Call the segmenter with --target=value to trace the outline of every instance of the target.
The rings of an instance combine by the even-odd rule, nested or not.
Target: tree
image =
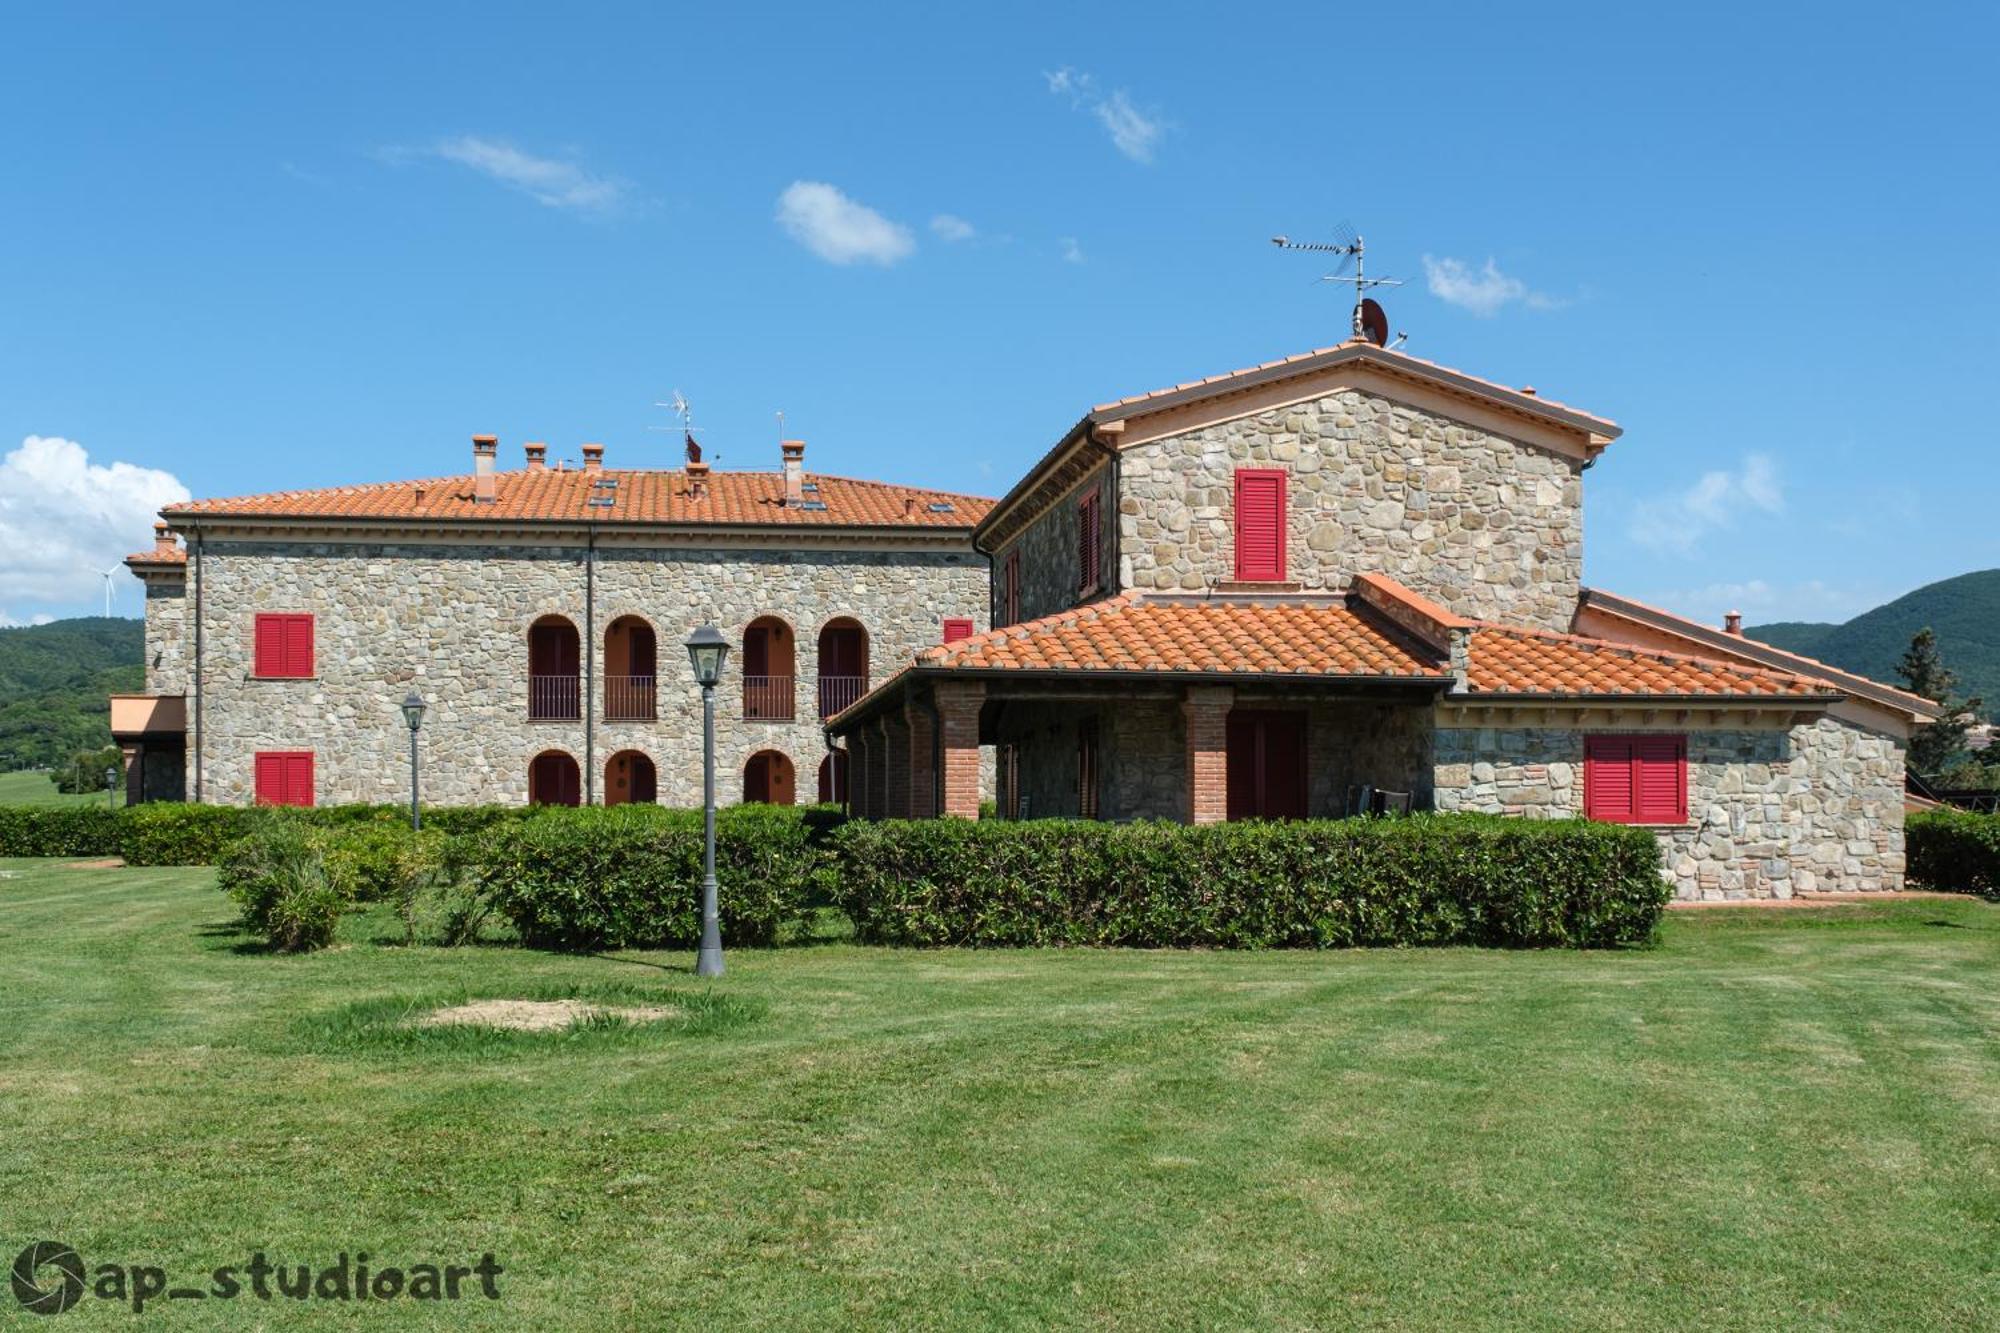
[[[109,769],[123,773],[122,756],[118,746],[114,745],[106,748],[79,752],[52,772],[51,777],[60,792],[72,794],[102,793],[105,789],[104,773]]]
[[[1966,733],[1983,702],[1979,699],[1953,699],[1957,678],[1943,662],[1933,631],[1927,626],[1915,635],[1896,668],[1907,689],[1941,707],[1939,720],[1916,729],[1909,740],[1907,766],[1922,775],[1939,775],[1964,755]]]

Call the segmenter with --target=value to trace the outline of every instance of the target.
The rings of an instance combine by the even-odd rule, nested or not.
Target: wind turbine
[[[112,615],[112,606],[114,594],[113,577],[119,568],[115,566],[110,568],[100,571],[104,581],[104,615],[108,620]]]

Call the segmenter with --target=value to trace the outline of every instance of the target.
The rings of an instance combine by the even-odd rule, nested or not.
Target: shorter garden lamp
[[[401,710],[408,727],[410,735],[411,794],[410,800],[412,831],[421,829],[421,821],[419,797],[419,768],[418,735],[427,706],[425,701],[413,690],[401,704]]]
[[[117,768],[112,766],[107,766],[104,776],[107,799],[107,806],[115,806],[115,784],[117,776]]]
[[[702,888],[702,923],[696,974],[708,978],[722,975],[724,968],[718,918],[715,849],[714,691],[730,646],[713,625],[703,625],[685,641],[695,678],[703,692],[704,859],[704,876]]]

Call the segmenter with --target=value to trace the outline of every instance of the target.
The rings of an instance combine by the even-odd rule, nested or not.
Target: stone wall
[[[1121,587],[1194,591],[1234,579],[1233,474],[1240,467],[1282,468],[1288,472],[1288,578],[1312,589],[1343,589],[1353,571],[1373,571],[1396,579],[1459,614],[1566,631],[1580,590],[1582,551],[1581,462],[1551,451],[1349,388],[1310,403],[1277,409],[1124,449],[1118,466]]]
[[[1022,580],[1020,620],[1029,620],[1060,612],[1100,594],[1080,592],[1081,577],[1078,508],[1081,498],[1096,489],[1101,492],[1100,522],[1102,593],[1114,593],[1118,571],[1118,496],[1114,493],[1113,470],[1107,461],[1090,474],[1082,483],[1046,508],[1009,543],[995,552],[992,565],[992,624],[1006,624],[1002,599],[1002,579],[1008,552],[1019,549]]]
[[[1695,730],[1688,732],[1689,824],[1656,830],[1676,892],[1682,899],[1787,898],[1798,892],[1899,889],[1904,871],[1903,798],[1904,749],[1901,742],[1832,717],[1787,728]],[[1582,817],[1584,730],[1486,727],[1440,729],[1436,734],[1436,808],[1510,814],[1532,818]]]
[[[144,691],[149,694],[170,695],[188,693],[192,647],[189,628],[192,600],[186,581],[153,575],[145,580],[144,647]]]
[[[1428,704],[1418,705],[1339,702],[1314,704],[1308,718],[1308,812],[1314,817],[1341,817],[1347,814],[1350,789],[1362,785],[1412,794],[1412,810],[1430,809],[1433,797],[1432,710]]]
[[[596,737],[587,766],[584,723],[527,719],[527,628],[544,614],[569,617],[585,642],[585,564],[582,546],[384,545],[228,542],[209,538],[204,569],[205,799],[230,804],[252,800],[254,754],[260,750],[313,750],[318,802],[399,801],[408,797],[408,736],[396,705],[413,688],[431,704],[421,735],[425,800],[440,804],[526,801],[530,759],[550,748],[571,754],[603,800],[603,771],[616,752],[635,749],[654,761],[660,802],[687,806],[700,801],[702,715],[681,642],[699,623],[715,623],[736,647],[717,697],[717,772],[721,800],[741,799],[743,766],[756,751],[775,749],[792,761],[799,800],[813,800],[825,748],[817,710],[818,633],[830,618],[852,616],[869,634],[869,679],[876,684],[940,638],[943,617],[966,616],[985,626],[986,567],[972,551],[760,550],[612,547],[598,551],[595,596]],[[603,631],[622,615],[641,615],[655,629],[659,676],[657,721],[603,721]],[[782,616],[796,633],[796,714],[792,721],[748,721],[741,706],[742,633],[760,615]],[[251,678],[253,615],[259,610],[314,613],[318,676],[308,681]]]

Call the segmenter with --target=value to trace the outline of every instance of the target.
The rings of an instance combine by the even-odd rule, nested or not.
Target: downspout
[[[203,536],[198,526],[193,534],[194,574],[194,648],[193,674],[194,698],[194,803],[202,803],[204,796],[203,741],[204,698],[203,683],[204,639],[203,630]]]
[[[595,805],[594,723],[595,719],[594,666],[597,649],[594,622],[595,522],[588,527],[586,558],[586,621],[584,651],[585,805]]]

